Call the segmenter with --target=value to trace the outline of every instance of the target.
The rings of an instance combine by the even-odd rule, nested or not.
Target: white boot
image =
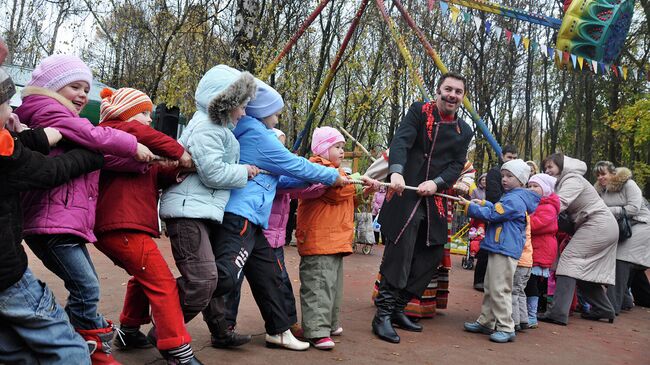
[[[286,348],[291,350],[302,351],[307,350],[310,346],[308,342],[303,342],[299,340],[294,337],[290,330],[286,330],[286,331],[280,334],[274,335],[269,335],[267,332],[265,339],[267,347],[279,347]]]

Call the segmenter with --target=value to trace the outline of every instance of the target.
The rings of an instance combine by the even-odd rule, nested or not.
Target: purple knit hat
[[[55,92],[59,90],[72,82],[83,81],[87,82],[89,86],[92,85],[92,73],[88,66],[80,59],[76,56],[70,55],[52,55],[42,60],[32,72],[32,77],[26,86],[34,86],[46,88]]]
[[[327,159],[329,159],[328,151],[331,146],[339,142],[346,142],[343,136],[337,129],[330,127],[319,127],[314,130],[312,138],[311,149],[313,154],[321,156]]]

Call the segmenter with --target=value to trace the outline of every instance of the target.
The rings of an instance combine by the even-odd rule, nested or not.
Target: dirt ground
[[[382,363],[401,364],[548,364],[631,365],[650,364],[650,308],[636,307],[618,317],[613,324],[591,322],[574,315],[566,327],[543,323],[537,328],[518,335],[514,343],[496,344],[489,341],[487,336],[467,333],[462,330],[462,322],[475,320],[479,313],[482,294],[472,289],[472,272],[460,267],[461,256],[454,256],[450,287],[449,308],[438,312],[436,318],[422,321],[424,328],[422,333],[399,332],[403,342],[396,345],[379,340],[372,334],[370,324],[375,311],[370,299],[373,282],[381,259],[382,247],[375,247],[369,255],[355,254],[345,258],[345,293],[341,316],[344,330],[343,336],[336,338],[336,348],[331,351],[320,351],[312,348],[305,352],[266,348],[264,344],[264,325],[248,287],[244,286],[237,331],[254,335],[252,342],[240,348],[231,350],[214,349],[210,345],[208,330],[201,318],[194,319],[188,326],[193,339],[192,345],[197,356],[204,364],[331,364],[335,362],[355,364],[378,364]],[[102,293],[100,310],[107,318],[118,322],[128,275],[91,246],[90,251],[100,278]],[[124,364],[165,364],[155,348],[128,352],[115,351],[115,357]],[[60,280],[44,268],[38,259],[28,250],[30,257],[30,266],[39,278],[51,286],[59,302],[63,304],[67,294]],[[286,263],[298,299],[298,271],[299,258],[295,247],[286,247]],[[177,274],[171,254],[169,241],[161,238],[159,245],[174,273]]]

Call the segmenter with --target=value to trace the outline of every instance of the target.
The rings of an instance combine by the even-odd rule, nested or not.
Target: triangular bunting
[[[460,14],[460,9],[452,5],[453,6],[450,6],[452,22],[456,23]]]
[[[542,45],[540,48],[540,53],[545,57],[549,56],[548,55],[548,50],[546,46]]]
[[[617,65],[611,65],[611,68],[614,73],[616,77],[620,77],[619,74],[618,70],[616,66]]]
[[[547,48],[548,56],[551,61],[553,61],[555,54],[555,49],[549,46]]]
[[[604,63],[598,63],[600,67],[601,73],[601,74],[605,74],[605,73],[609,74],[609,70],[605,65]]]
[[[632,74],[635,81],[638,79],[637,73],[636,69],[633,68],[632,70]]]
[[[523,40],[523,44],[525,49],[528,50],[530,45],[530,39],[526,37],[524,37]]]
[[[429,0],[428,3],[428,7],[429,11],[433,11],[434,4],[435,0]]]
[[[515,42],[516,47],[518,48],[520,44],[521,40],[521,35],[517,34],[513,34],[513,38]]]
[[[463,14],[464,23],[469,23],[471,19],[471,15],[472,14],[465,12]]]
[[[537,48],[538,48],[538,44],[535,40],[531,41],[531,46],[532,52],[536,52]]]
[[[577,67],[576,68],[577,64],[576,66],[577,61],[577,57],[574,54],[570,54],[571,59],[573,67],[575,70]]]
[[[488,34],[490,33],[491,27],[491,22],[488,20],[486,20],[485,25],[485,33]]]
[[[513,34],[510,30],[506,29],[505,31],[507,42],[508,44],[511,41]]]
[[[446,16],[449,10],[449,6],[447,2],[441,0],[439,4],[441,12],[443,16]]]
[[[473,18],[475,26],[477,31],[480,31],[481,22],[482,22],[480,18],[479,17],[475,17]]]
[[[582,56],[578,56],[577,58],[578,64],[580,68],[581,70],[583,66],[583,64],[584,58]]]
[[[622,66],[618,66],[619,68],[620,73],[623,75],[623,79],[626,80],[627,80],[627,68],[626,66],[620,67]]]
[[[497,40],[499,40],[501,36],[502,32],[502,28],[498,26],[494,26],[494,33]]]
[[[592,67],[595,74],[599,73],[598,72],[598,62],[594,60],[591,60]]]

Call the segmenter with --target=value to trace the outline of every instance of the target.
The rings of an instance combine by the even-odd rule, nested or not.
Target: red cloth
[[[128,229],[145,232],[155,237],[159,237],[157,204],[159,196],[159,182],[164,183],[175,175],[175,171],[160,168],[158,164],[153,164],[151,169],[143,174],[102,170],[99,185],[99,195],[96,214],[95,231],[98,234],[116,230]],[[102,126],[121,130],[135,136],[139,142],[148,147],[154,154],[176,160],[180,159],[184,151],[183,147],[172,138],[150,127],[135,121],[130,122],[114,121],[102,122]]]
[[[158,350],[166,350],[191,343],[191,337],[186,329],[180,303],[176,281],[154,240],[147,233],[138,233],[123,231],[115,231],[107,234],[99,235],[95,246],[116,264],[124,269],[133,276],[128,283],[123,308],[119,319],[122,325],[137,327],[151,322],[151,317],[155,318]],[[149,314],[149,307],[151,307],[151,316]]]
[[[545,268],[551,268],[558,254],[558,242],[556,236],[558,229],[558,225],[557,221],[560,208],[559,196],[552,194],[547,197],[543,197],[534,213],[530,215],[530,221],[532,238],[533,254],[533,266],[539,266]]]

